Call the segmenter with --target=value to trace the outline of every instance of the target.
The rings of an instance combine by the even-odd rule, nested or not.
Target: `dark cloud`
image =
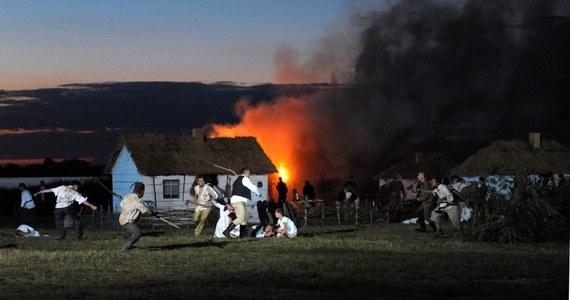
[[[233,114],[233,106],[242,97],[248,98],[254,103],[273,98],[278,92],[274,85],[239,86],[228,83],[209,84],[197,83],[153,82],[129,82],[127,83],[112,83],[72,85],[49,89],[17,91],[0,91],[0,159],[31,158],[53,157],[57,158],[94,157],[96,163],[103,163],[117,143],[121,134],[145,133],[168,134],[191,134],[191,129],[217,122],[237,122],[238,118]],[[308,85],[304,87],[285,89],[296,95],[311,93],[312,87]]]
[[[305,98],[308,120],[296,134],[299,141],[311,142],[295,144],[295,152],[307,157],[300,163],[307,167],[304,175],[308,178],[355,175],[364,180],[390,162],[417,151],[441,151],[460,161],[481,147],[497,139],[525,138],[529,132],[540,131],[543,137],[569,143],[570,139],[566,129],[570,124],[563,108],[570,97],[570,81],[566,75],[570,69],[570,14],[568,1],[533,0],[469,1],[404,0],[400,1],[384,1],[377,7],[368,7],[351,16],[352,28],[343,31],[357,33],[358,39],[334,32],[323,39],[342,46],[357,39],[358,47],[351,48],[356,52],[341,57],[354,59],[350,68],[338,71],[344,84],[333,87],[317,96]],[[310,61],[300,62],[290,56],[291,51],[277,52],[276,66],[285,69],[282,73],[304,78],[317,69],[320,74],[335,72],[338,65],[318,58],[325,57],[339,58],[338,49],[320,45]],[[280,100],[274,102],[277,107],[283,105]]]

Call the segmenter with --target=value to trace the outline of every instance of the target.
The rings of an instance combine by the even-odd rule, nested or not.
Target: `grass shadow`
[[[141,236],[148,237],[158,237],[163,236],[165,232],[163,231],[153,231],[151,232],[145,232],[141,233]]]
[[[313,232],[301,233],[297,235],[300,237],[313,237],[321,235],[326,235],[344,233],[350,233],[355,232],[359,230],[358,228],[355,228],[351,229],[343,229],[327,231],[317,232]]]
[[[206,242],[198,242],[192,243],[176,244],[159,246],[155,246],[147,247],[144,249],[151,251],[172,250],[176,250],[190,248],[197,248],[212,247],[223,248],[230,242],[222,242],[208,241]]]
[[[0,250],[1,249],[17,248],[18,246],[18,244],[6,244],[8,245],[4,245],[0,246]]]

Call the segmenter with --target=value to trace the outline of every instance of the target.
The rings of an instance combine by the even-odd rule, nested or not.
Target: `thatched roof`
[[[517,139],[517,140],[506,141],[502,140],[493,143],[469,157],[460,165],[451,172],[464,176],[514,175],[539,174],[552,172],[557,173],[570,173],[570,148],[555,141],[549,140],[543,140],[540,149],[533,149],[528,142]]]
[[[226,174],[232,173],[212,166],[215,164],[232,169],[238,173],[241,168],[246,166],[251,169],[252,174],[268,174],[277,172],[275,167],[254,137],[218,138],[207,139],[206,141],[199,141],[190,136],[166,136],[144,135],[142,136],[124,136],[113,153],[105,169],[105,173],[110,174],[121,149],[125,146],[131,154],[133,160],[141,174],[147,176],[172,175]]]
[[[419,155],[417,154],[409,156],[390,166],[373,177],[386,179],[395,178],[396,175],[401,174],[404,179],[409,179],[417,177],[418,172],[423,171],[428,177],[437,176],[443,176],[450,175],[451,169],[457,166],[456,162],[450,157],[441,153],[428,153]]]

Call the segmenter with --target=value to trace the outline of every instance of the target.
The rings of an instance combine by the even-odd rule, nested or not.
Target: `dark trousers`
[[[269,221],[273,224],[277,224],[276,218],[275,215],[276,204],[271,200],[272,201],[269,201],[267,205],[268,205],[268,210],[270,214],[271,220]]]
[[[284,194],[280,194],[282,193],[278,194],[278,203],[281,208],[286,201],[286,193]]]
[[[130,249],[139,239],[141,235],[141,233],[139,227],[135,224],[137,223],[128,223],[122,226],[129,234],[130,234],[127,239],[123,246],[123,249],[126,250]]]
[[[22,208],[21,213],[21,217],[24,222],[28,224],[35,220],[36,212],[36,208],[26,209],[27,208]]]
[[[426,228],[425,221],[430,219],[433,204],[429,203],[422,202],[421,204],[416,211],[415,214],[418,219],[417,220],[417,225],[418,223],[421,229],[425,229]]]
[[[267,214],[268,204],[268,202],[266,201],[261,201],[257,202],[257,209],[259,217],[260,223],[263,226],[269,224],[269,218]]]
[[[73,219],[75,227],[76,238],[80,240],[83,236],[83,225],[80,217],[77,213],[75,208],[73,204],[69,206],[64,208],[56,208],[54,212],[55,218],[56,227],[61,239],[65,238],[66,233],[64,225],[65,216],[68,215]]]

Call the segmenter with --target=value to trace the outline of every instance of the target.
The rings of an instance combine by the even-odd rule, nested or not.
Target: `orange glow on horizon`
[[[17,165],[43,165],[45,158],[32,158],[30,159],[0,159],[0,165],[14,164]],[[93,157],[85,157],[81,158],[77,158],[80,160],[91,162],[96,158]],[[64,161],[66,159],[60,158],[54,158],[53,160],[58,163],[60,163]]]

